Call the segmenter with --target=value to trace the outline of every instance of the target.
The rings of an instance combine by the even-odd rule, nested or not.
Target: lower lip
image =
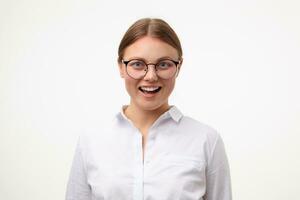
[[[145,93],[139,90],[139,91],[144,97],[149,98],[156,96],[159,92],[160,94],[161,88],[158,92],[154,93]]]

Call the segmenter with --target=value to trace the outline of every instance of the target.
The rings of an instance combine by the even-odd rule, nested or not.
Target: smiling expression
[[[153,110],[165,107],[168,107],[168,99],[174,88],[177,74],[171,78],[166,80],[159,77],[156,74],[154,65],[149,65],[147,74],[143,78],[139,80],[134,79],[129,76],[126,72],[126,68],[125,64],[121,63],[119,65],[119,69],[121,77],[124,78],[126,89],[131,98],[130,100],[130,104],[143,109],[144,110]],[[167,58],[173,60],[178,61],[178,53],[176,49],[168,44],[158,39],[148,36],[139,39],[125,49],[123,60],[127,61],[133,59],[139,59],[143,60],[147,63],[156,63],[163,58]],[[142,92],[141,87],[148,89],[143,87],[161,87],[159,91],[153,94]],[[178,73],[181,65],[180,63],[178,66]]]

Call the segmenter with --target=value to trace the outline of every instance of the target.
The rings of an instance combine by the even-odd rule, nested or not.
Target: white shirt
[[[66,191],[66,200],[231,200],[231,185],[229,167],[222,139],[214,129],[182,114],[176,106],[172,106],[156,120],[149,130],[143,161],[142,134],[124,114],[125,104],[121,110],[110,123],[101,124],[101,127],[83,134],[79,137]]]

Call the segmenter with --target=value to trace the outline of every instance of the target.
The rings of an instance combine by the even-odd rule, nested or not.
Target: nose
[[[144,80],[153,81],[157,81],[158,79],[158,75],[157,77],[155,65],[148,65],[148,70],[145,75],[144,78]]]

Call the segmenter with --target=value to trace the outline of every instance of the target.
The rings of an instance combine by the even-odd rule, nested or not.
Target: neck
[[[139,130],[148,130],[152,125],[159,117],[162,114],[168,110],[169,110],[170,106],[169,107],[168,103],[165,104],[156,109],[152,110],[146,110],[139,107],[132,102],[131,102],[129,106],[125,109],[124,113],[133,123]]]

